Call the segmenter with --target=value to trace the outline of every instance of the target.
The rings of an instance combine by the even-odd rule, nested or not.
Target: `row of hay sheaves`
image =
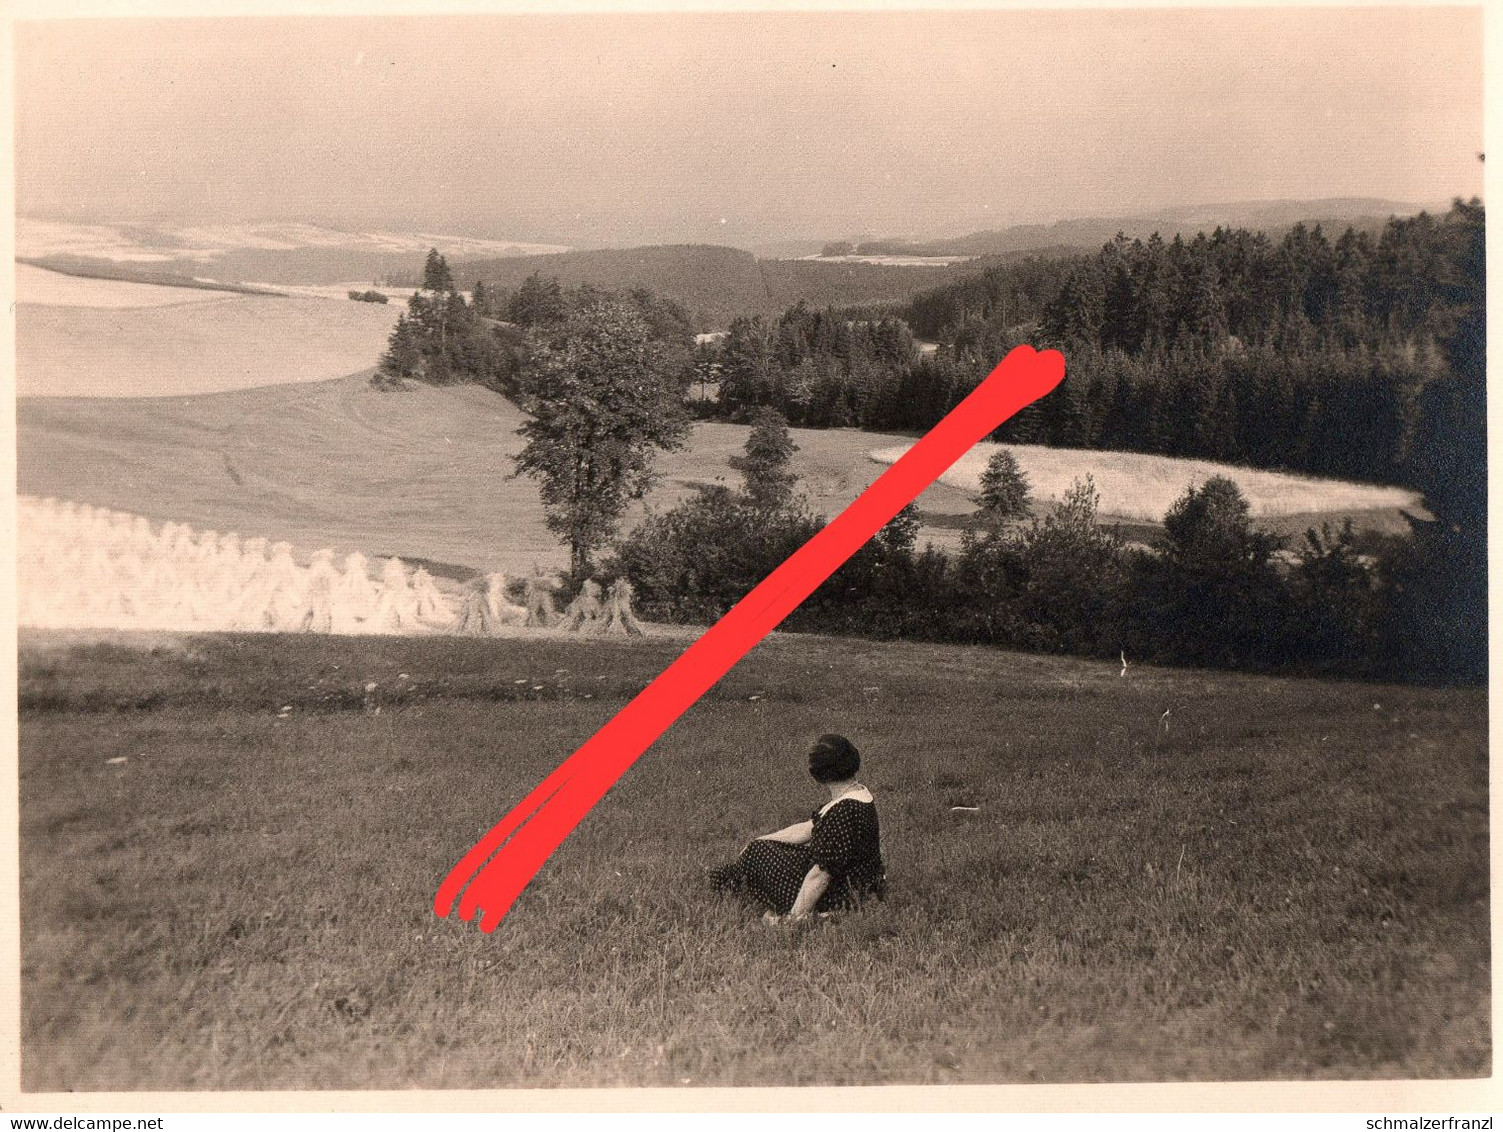
[[[605,588],[588,580],[562,614],[556,611],[557,578],[539,570],[514,587],[502,573],[477,574],[450,593],[421,565],[411,568],[395,556],[374,563],[357,551],[338,562],[332,549],[315,551],[306,565],[298,561],[290,543],[206,530],[171,521],[156,524],[144,516],[73,502],[22,496],[18,502],[18,622],[28,627],[334,633],[499,635],[523,628],[557,628],[575,632],[641,635],[642,627],[633,613],[631,585],[623,578]]]

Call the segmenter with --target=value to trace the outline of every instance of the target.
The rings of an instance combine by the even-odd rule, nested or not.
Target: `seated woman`
[[[881,854],[877,812],[870,792],[854,779],[861,763],[857,749],[843,735],[825,734],[809,752],[809,774],[829,789],[830,801],[814,812],[812,818],[751,841],[736,862],[711,870],[711,880],[717,889],[747,892],[769,907],[768,920],[801,919],[813,913],[848,907],[867,896],[882,897],[885,887],[885,869]]]

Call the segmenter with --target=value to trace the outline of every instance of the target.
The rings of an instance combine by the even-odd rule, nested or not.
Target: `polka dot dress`
[[[831,882],[814,910],[825,911],[848,906],[865,895],[881,896],[885,886],[885,870],[880,851],[880,835],[875,805],[871,802],[847,798],[812,816],[813,832],[808,844],[794,845],[762,839],[751,842],[735,864],[715,871],[714,878],[719,887],[744,889],[781,915],[790,911],[810,869],[816,864],[831,875]]]

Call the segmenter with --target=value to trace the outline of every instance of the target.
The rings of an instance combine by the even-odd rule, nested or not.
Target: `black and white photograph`
[[[1491,1079],[1484,18],[1482,6],[1037,7],[276,13],[75,14],[66,5],[13,18],[15,622],[19,1073],[6,1107],[100,1094],[308,1094],[487,1090],[712,1090],[1239,1083],[1470,1083]],[[1063,367],[1050,391],[990,418],[977,405],[1026,365]]]

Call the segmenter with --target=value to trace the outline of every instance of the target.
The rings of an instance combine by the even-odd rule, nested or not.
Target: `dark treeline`
[[[976,359],[1001,356],[1020,341],[1016,324],[1035,322],[1068,274],[1070,263],[1033,257],[920,295],[905,306],[813,309],[800,302],[772,321],[756,316],[734,319],[720,348],[718,416],[746,420],[759,405],[778,408],[792,424],[805,427],[860,427],[882,430],[925,430],[969,392],[984,374]],[[921,353],[914,337],[945,340],[946,347],[936,353]]]
[[[697,331],[723,328],[737,316],[759,314],[771,318],[801,300],[818,307],[903,302],[917,290],[957,279],[968,267],[907,267],[808,260],[759,259],[748,251],[707,245],[682,245],[576,251],[550,255],[457,261],[454,270],[466,280],[481,278],[489,291],[516,291],[532,275],[558,279],[564,287],[589,284],[618,293],[643,288],[680,305],[693,316]],[[393,285],[418,282],[419,273],[388,276]]]
[[[1039,320],[1035,338],[1065,350],[1071,363],[1066,382],[1049,400],[1005,427],[1000,438],[1068,447],[1120,448],[1387,482],[1416,483],[1415,448],[1423,390],[1447,372],[1446,347],[1478,289],[1463,267],[1472,233],[1484,223],[1480,205],[1457,204],[1447,216],[1393,219],[1376,239],[1350,229],[1335,241],[1299,225],[1276,244],[1257,233],[1222,230],[1187,241],[1115,241],[1073,268]]]
[[[1350,229],[1333,242],[1319,229],[1298,225],[1279,241],[1245,230],[1220,229],[1188,240],[1116,240],[1088,258],[1022,260],[921,294],[888,316],[851,325],[850,313],[792,308],[775,322],[744,318],[732,324],[721,359],[721,414],[743,419],[755,405],[774,405],[796,424],[920,431],[931,426],[966,395],[1007,350],[1024,341],[1063,348],[1070,367],[1062,388],[1003,427],[998,440],[1138,451],[1413,485],[1423,390],[1447,371],[1447,345],[1481,290],[1465,265],[1473,234],[1483,226],[1482,205],[1457,203],[1447,215],[1392,219],[1377,237]],[[903,336],[894,321],[941,346],[931,355],[898,348]]]
[[[1403,589],[1415,576],[1402,554],[1383,561],[1358,553],[1350,527],[1313,531],[1295,547],[1292,564],[1279,561],[1280,540],[1255,529],[1237,485],[1217,476],[1186,491],[1165,516],[1162,546],[1151,550],[1130,545],[1097,519],[1098,496],[1087,478],[1039,518],[1027,523],[995,520],[967,533],[958,555],[917,548],[918,518],[912,504],[863,547],[790,616],[784,627],[804,631],[988,645],[1134,661],[1404,678],[1462,673],[1454,657],[1417,657]],[[748,443],[747,484],[740,492],[715,484],[672,510],[656,515],[620,540],[607,572],[631,578],[642,611],[657,620],[712,623],[824,525],[771,467],[757,467]]]
[[[718,413],[735,418],[749,417],[757,406],[775,406],[794,424],[811,427],[839,427],[865,424],[899,413],[905,375],[911,371],[919,353],[907,324],[895,316],[855,321],[836,309],[812,310],[800,302],[771,324],[758,316],[734,320],[720,348]]]
[[[1095,525],[1095,499],[1083,488],[1028,530],[970,538],[960,556],[916,552],[901,531],[876,540],[802,607],[789,624],[826,631],[978,642],[1099,655],[1122,649],[1146,658],[1183,663],[1329,670],[1399,678],[1479,679],[1486,671],[1485,217],[1481,203],[1456,203],[1446,216],[1392,220],[1375,239],[1352,231],[1332,243],[1317,229],[1296,228],[1280,241],[1227,229],[1188,241],[1114,241],[1093,257],[1014,264],[921,296],[898,313],[789,310],[775,324],[749,318],[734,323],[720,353],[720,412],[741,420],[770,405],[800,424],[926,429],[954,406],[1011,346],[1027,340],[1064,349],[1069,371],[1062,388],[1003,426],[999,440],[1126,449],[1407,484],[1421,491],[1435,520],[1361,555],[1349,531],[1312,531],[1294,547],[1295,566],[1276,567],[1277,541],[1254,530],[1231,483],[1212,480],[1165,517],[1162,546],[1126,549]],[[700,618],[718,608],[763,567],[757,547],[775,556],[811,530],[809,516],[770,519],[727,495],[650,524],[624,546],[620,560],[657,616]],[[708,522],[728,566],[689,565]],[[920,355],[910,336],[915,327],[943,343],[934,354]]]

